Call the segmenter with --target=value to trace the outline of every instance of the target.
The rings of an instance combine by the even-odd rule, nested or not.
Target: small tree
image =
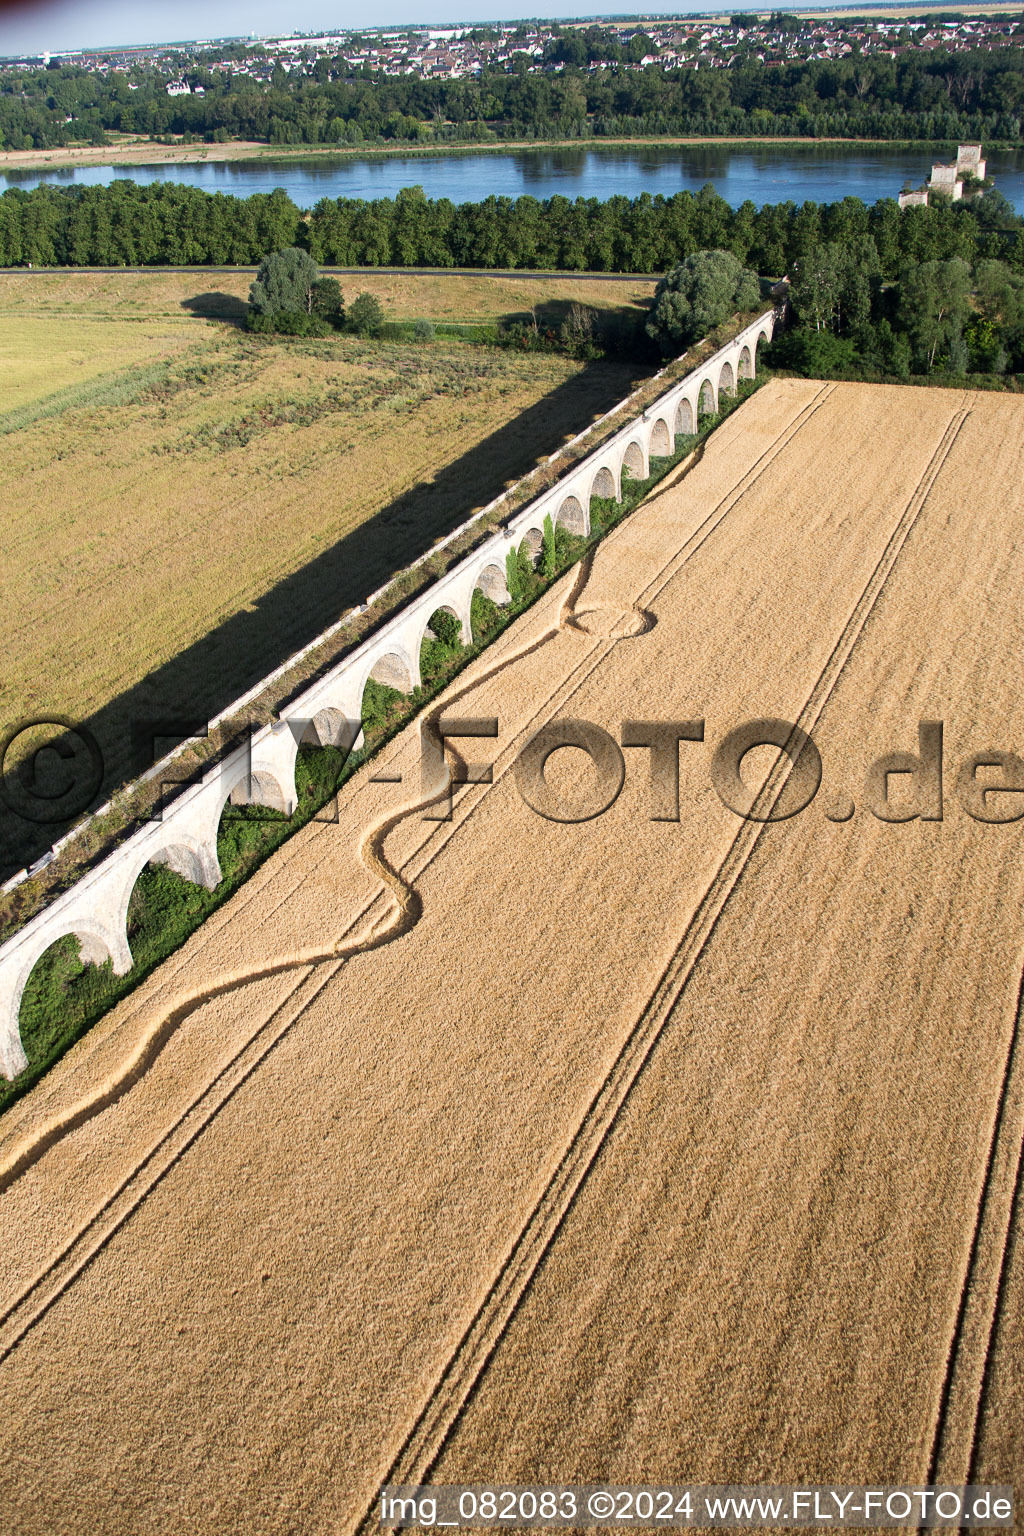
[[[522,586],[520,565],[516,549],[509,549],[506,556],[506,583],[511,603],[515,604],[519,602],[522,596]]]
[[[319,272],[316,264],[308,253],[298,248],[293,247],[266,255],[260,264],[256,278],[250,289],[249,301],[252,310],[259,314],[271,316],[285,312],[297,312],[309,314],[313,313],[313,295],[319,279]]]
[[[321,277],[314,284],[312,290],[312,313],[326,320],[336,328],[340,328],[344,321],[345,314],[343,296],[338,279]]]
[[[971,267],[961,258],[951,258],[945,261],[930,260],[909,268],[901,275],[897,316],[900,326],[909,336],[917,354],[927,370],[933,368],[939,348],[948,347],[954,335],[962,330],[970,315],[969,297],[971,288]]]
[[[738,310],[752,309],[760,298],[760,286],[756,274],[743,266],[736,256],[725,250],[707,250],[694,253],[675,266],[657,285],[650,317],[646,325],[647,332],[666,355],[684,350]]]
[[[595,311],[588,307],[574,302],[561,326],[560,337],[563,346],[572,356],[586,356],[595,352]]]
[[[961,377],[967,373],[969,358],[968,349],[959,320],[951,329],[948,357],[948,369],[951,374]]]
[[[377,298],[371,294],[364,292],[358,295],[349,308],[348,315],[348,324],[355,333],[362,336],[379,336],[384,322],[383,308]]]
[[[543,545],[544,573],[547,578],[552,578],[556,572],[556,546],[555,531],[551,514],[546,513],[543,522]]]

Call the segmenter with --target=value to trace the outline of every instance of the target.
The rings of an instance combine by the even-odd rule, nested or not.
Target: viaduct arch
[[[262,803],[290,815],[296,807],[295,767],[299,744],[358,745],[364,689],[371,678],[410,693],[420,684],[419,656],[431,614],[446,607],[462,622],[462,636],[470,639],[472,595],[478,588],[495,602],[508,603],[505,557],[523,543],[539,557],[545,515],[574,533],[589,534],[591,499],[621,499],[623,476],[647,479],[652,458],[671,454],[679,437],[693,435],[700,415],[717,410],[719,398],[735,389],[737,381],[755,377],[758,346],[772,337],[776,315],[764,313],[692,373],[670,385],[654,405],[626,425],[423,592],[289,705],[278,722],[264,727],[188,787],[164,810],[162,821],[146,823],[0,946],[0,1073],[13,1080],[27,1064],[18,1029],[22,992],[34,967],[52,945],[69,934],[77,937],[83,962],[97,964],[110,960],[116,974],[126,974],[134,964],[127,937],[128,903],[145,864],[160,861],[194,883],[213,889],[221,879],[216,837],[225,803]]]

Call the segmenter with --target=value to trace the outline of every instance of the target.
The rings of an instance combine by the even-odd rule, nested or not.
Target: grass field
[[[28,332],[20,342],[18,337],[27,324],[132,322],[161,341],[181,329],[195,331],[199,318],[241,318],[254,271],[218,269],[209,273],[160,271],[105,273],[84,271],[0,273],[0,322],[19,322],[4,326],[12,364],[25,369],[40,350],[56,345],[55,365],[60,364],[64,349],[52,329],[38,345]],[[473,323],[488,322],[538,306],[563,306],[576,300],[595,308],[637,308],[653,295],[655,281],[641,278],[610,281],[571,274],[538,277],[495,275],[479,272],[443,274],[389,273],[367,269],[357,274],[343,274],[339,280],[348,302],[360,291],[372,292],[383,304],[389,318]]]
[[[581,364],[549,354],[524,356],[441,337],[420,346],[350,338],[286,342],[254,337],[203,315],[226,302],[186,275],[0,277],[0,333],[7,364],[2,383],[0,493],[7,511],[0,572],[10,611],[0,692],[0,716],[6,723],[47,712],[89,722],[105,754],[108,790],[136,765],[130,758],[132,719],[182,710],[207,720],[300,646],[629,391],[634,371],[618,364]],[[392,312],[446,316],[456,294],[443,281],[399,279],[390,295]],[[512,287],[489,295],[486,278],[472,280],[466,302],[483,319],[514,308]],[[3,864],[8,873],[40,850],[23,839],[41,836],[6,818]],[[227,279],[236,310],[250,278]],[[547,301],[582,287],[555,283]]]
[[[1024,414],[1015,397],[790,380],[764,386],[597,548],[449,685],[429,713],[498,718],[500,734],[459,748],[493,774],[459,793],[451,822],[425,817],[446,779],[421,780],[421,725],[405,729],[339,795],[336,818],[308,824],[0,1122],[0,1426],[7,1449],[0,1486],[11,1536],[140,1530],[157,1534],[374,1530],[383,1483],[1018,1483],[1023,1469],[1018,1171],[1024,1118],[1024,1061],[1017,1045],[1024,901],[1017,826],[983,824],[964,813],[956,770],[967,754],[1024,742],[1024,707],[1009,658],[1024,640],[1024,548],[1014,535]],[[626,748],[625,787],[602,816],[546,821],[525,804],[514,767],[524,742],[550,718],[594,721],[619,740],[622,720],[705,720],[705,740],[680,747],[678,821],[653,804],[649,752]],[[820,794],[800,815],[768,826],[728,811],[709,780],[715,746],[742,720],[795,720],[812,733],[824,764]],[[945,819],[883,821],[865,804],[867,765],[884,753],[917,749],[919,720],[945,722]],[[594,791],[588,759],[570,750],[550,759],[549,784],[574,804]],[[749,783],[785,784],[772,753],[743,766]],[[892,809],[928,809],[901,780]],[[151,1040],[162,1042],[146,1071],[131,1066]]]
[[[0,315],[0,428],[7,414],[32,405],[66,389],[78,389],[133,364],[170,357],[187,344],[188,332],[180,319],[153,320],[141,325],[119,316],[82,316],[71,311],[27,316],[6,309]]]

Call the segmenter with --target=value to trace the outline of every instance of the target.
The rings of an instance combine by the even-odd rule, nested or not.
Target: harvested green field
[[[10,607],[0,694],[0,721],[55,714],[89,723],[105,755],[108,790],[140,765],[131,753],[132,721],[178,714],[205,721],[317,633],[629,391],[634,370],[540,354],[520,355],[444,337],[418,345],[347,338],[284,341],[258,337],[207,317],[194,275],[79,275],[0,279],[0,328],[6,350],[0,491],[7,513],[0,574]],[[1,867],[8,873],[49,845],[63,827],[31,830],[6,819]]]

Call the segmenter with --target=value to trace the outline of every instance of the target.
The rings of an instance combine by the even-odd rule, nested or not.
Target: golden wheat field
[[[1024,950],[1024,879],[1017,824],[985,824],[966,814],[959,766],[969,753],[1021,750],[1024,715],[1014,664],[1024,638],[1019,488],[1024,412],[1012,395],[775,380],[726,420],[696,464],[679,470],[456,680],[426,716],[498,717],[499,737],[458,743],[465,760],[492,764],[492,782],[460,789],[451,821],[428,819],[447,777],[420,778],[420,723],[410,726],[341,791],[336,821],[308,824],[179,951],[87,1036],[0,1123],[0,1497],[11,1536],[368,1532],[383,1482],[1012,1483],[1022,1470],[1022,1287],[1017,1190],[1024,1111],[1017,1017]],[[523,802],[515,762],[533,732],[563,716],[594,722],[619,740],[622,721],[705,721],[704,740],[680,744],[678,819],[650,776],[650,752],[627,747],[624,789],[605,813],[577,823],[545,820]],[[715,746],[739,722],[779,717],[810,732],[823,761],[821,790],[799,815],[766,825],[730,811],[710,784]],[[867,810],[868,764],[890,751],[917,752],[920,721],[943,721],[946,776],[941,821],[931,792],[897,772],[889,781],[895,823]],[[589,759],[571,747],[549,759],[550,790],[576,805],[593,790]],[[785,793],[787,760],[761,747],[744,762],[745,779]],[[135,1054],[167,1036],[148,1071],[132,1073]]]

